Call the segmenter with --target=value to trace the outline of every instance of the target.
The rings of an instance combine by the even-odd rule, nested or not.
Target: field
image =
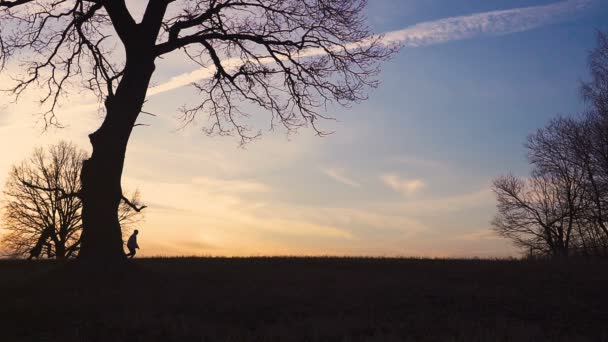
[[[123,270],[101,274],[54,262],[0,261],[0,339],[4,341],[390,341],[608,341],[608,261],[560,261],[383,259],[347,258],[178,258],[136,260]]]

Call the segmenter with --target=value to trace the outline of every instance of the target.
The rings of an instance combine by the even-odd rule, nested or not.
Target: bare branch
[[[271,115],[271,129],[278,123],[289,131],[309,125],[321,136],[327,133],[317,128],[317,120],[328,118],[321,113],[332,101],[344,105],[366,99],[365,90],[379,83],[374,79],[378,72],[377,64],[393,55],[399,48],[382,45],[381,37],[373,35],[364,24],[362,10],[366,2],[359,0],[342,0],[322,3],[296,0],[251,0],[247,1],[197,1],[192,8],[185,8],[183,13],[165,21],[166,40],[156,45],[155,54],[159,56],[183,48],[191,60],[202,66],[211,64],[216,70],[216,77],[195,85],[202,97],[201,103],[183,109],[183,123],[191,123],[198,114],[208,114],[210,123],[205,129],[206,133],[223,135],[236,133],[244,144],[260,135],[250,132],[250,128],[240,120],[249,116],[240,109],[241,102],[250,102],[268,111]]]
[[[137,206],[137,204],[132,202],[123,195],[122,194],[121,200],[136,212],[141,212],[145,209],[148,207],[144,205],[140,206]]]
[[[237,134],[244,143],[260,135],[245,122],[250,113],[242,112],[242,104],[248,102],[265,109],[270,115],[270,128],[280,125],[290,132],[305,126],[313,128],[318,135],[328,134],[318,127],[318,120],[330,118],[322,113],[333,102],[343,105],[367,99],[366,90],[377,86],[378,63],[395,54],[399,47],[388,47],[365,26],[364,8],[367,0],[312,1],[308,0],[199,0],[184,3],[167,14],[167,7],[173,0],[149,1],[141,23],[137,23],[129,12],[125,0],[109,1],[95,0],[65,0],[48,4],[40,0],[1,1],[6,8],[14,6],[18,11],[4,13],[0,20],[15,28],[10,32],[0,32],[0,63],[19,52],[19,56],[38,56],[30,61],[25,75],[10,91],[17,97],[31,87],[42,87],[42,102],[49,109],[44,113],[46,125],[60,126],[54,112],[68,85],[79,79],[103,101],[112,99],[123,80],[127,60],[149,61],[182,48],[191,60],[199,65],[210,65],[216,69],[216,77],[195,85],[201,96],[200,103],[183,107],[183,123],[190,123],[199,115],[207,115],[210,123],[203,128],[209,134]],[[113,49],[121,44],[124,54],[120,60]]]
[[[25,4],[35,1],[33,0],[17,0],[11,1],[5,0],[1,0],[0,3],[0,8],[10,8]]]
[[[60,199],[65,199],[73,197],[80,197],[80,193],[79,192],[71,193],[66,193],[64,189],[58,188],[52,188],[39,186],[29,182],[25,181],[21,181],[24,185],[28,187],[33,189],[52,193],[57,192],[61,194],[61,196],[57,198]]]

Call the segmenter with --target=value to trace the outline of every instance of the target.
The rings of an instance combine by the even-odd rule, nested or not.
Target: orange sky
[[[265,133],[262,139],[239,149],[237,138],[212,138],[202,134],[196,122],[182,130],[176,112],[180,105],[196,100],[196,94],[184,86],[193,81],[213,75],[214,71],[183,64],[183,56],[175,55],[159,61],[157,74],[145,109],[160,115],[140,119],[151,126],[137,127],[129,145],[123,181],[124,189],[139,189],[147,206],[145,222],[139,225],[140,255],[369,255],[380,256],[481,257],[517,255],[510,243],[494,235],[489,229],[495,203],[489,186],[492,178],[507,167],[483,157],[467,157],[465,151],[487,147],[489,156],[501,155],[504,141],[488,139],[464,142],[475,137],[463,129],[461,138],[439,145],[414,148],[433,135],[433,144],[440,144],[447,133],[438,125],[431,131],[424,131],[424,118],[416,104],[417,99],[448,108],[459,106],[458,100],[475,108],[475,104],[499,93],[507,97],[499,88],[509,86],[509,74],[480,72],[487,78],[476,79],[467,66],[476,64],[475,57],[481,50],[492,54],[491,47],[511,35],[569,22],[571,13],[585,12],[595,2],[591,0],[570,0],[519,8],[501,8],[436,17],[430,21],[417,22],[384,13],[379,5],[372,16],[391,42],[402,42],[406,48],[397,58],[386,65],[381,88],[371,93],[370,101],[347,109],[332,107],[327,110],[339,120],[324,123],[324,128],[337,132],[327,138],[319,138],[307,129],[289,137],[279,130]],[[0,100],[0,184],[4,184],[10,166],[26,158],[34,148],[62,140],[69,140],[88,150],[87,135],[97,128],[101,118],[97,101],[85,93],[74,92],[63,100],[58,117],[67,128],[42,133],[36,92],[29,92],[15,105],[6,96]],[[526,134],[510,134],[508,162],[519,159],[518,170],[526,170],[521,144]],[[433,71],[445,65],[446,52],[440,49],[453,49],[468,56],[461,61],[454,57],[442,78],[432,78]],[[10,84],[10,76],[20,72],[18,64],[11,64],[0,76],[0,89]],[[433,95],[445,88],[447,84],[453,84],[448,93],[458,94],[466,88],[468,96],[440,97]],[[267,114],[253,110],[258,127],[268,128]],[[514,90],[510,102],[519,103],[523,97]],[[546,103],[556,98],[554,93],[546,93]],[[414,96],[402,89],[413,89],[422,95]],[[425,76],[415,75],[418,70],[429,70]],[[553,115],[556,111],[551,106],[544,115]],[[517,82],[524,84],[524,77],[534,77],[528,72]],[[541,53],[536,57],[552,65]],[[435,111],[439,117],[451,114]],[[492,114],[472,112],[481,117]],[[537,82],[556,82],[537,78]],[[537,124],[532,122],[525,133]]]

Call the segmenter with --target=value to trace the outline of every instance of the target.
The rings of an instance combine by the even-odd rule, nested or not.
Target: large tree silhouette
[[[397,50],[382,44],[380,37],[373,36],[366,25],[363,11],[367,0],[157,0],[141,1],[145,6],[141,13],[132,13],[124,0],[0,0],[0,64],[13,57],[24,59],[30,64],[27,72],[11,91],[16,95],[38,84],[45,89],[42,101],[49,106],[44,119],[49,126],[57,124],[55,110],[59,99],[68,89],[67,84],[78,79],[104,101],[106,113],[102,126],[89,136],[94,153],[83,165],[81,180],[83,231],[80,258],[92,260],[119,260],[124,258],[117,212],[122,194],[120,182],[128,140],[141,112],[157,58],[180,49],[195,63],[216,68],[215,76],[195,85],[200,92],[200,104],[183,110],[184,120],[189,121],[199,114],[209,115],[211,124],[204,129],[210,134],[237,134],[243,143],[257,136],[243,121],[239,103],[249,102],[266,109],[271,115],[272,124],[280,124],[289,130],[308,125],[322,135],[315,122],[324,116],[321,111],[327,103],[333,101],[343,105],[365,99],[366,88],[377,86],[378,63]]]

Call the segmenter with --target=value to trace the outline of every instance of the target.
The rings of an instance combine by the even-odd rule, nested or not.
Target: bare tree
[[[537,254],[557,256],[568,256],[577,226],[580,222],[577,215],[583,210],[584,206],[580,190],[576,184],[568,183],[552,174],[537,171],[527,180],[508,175],[497,178],[492,185],[498,201],[498,213],[492,222],[495,231],[499,234],[514,241],[516,245]]]
[[[566,255],[573,253],[589,255],[608,255],[608,37],[601,31],[598,35],[598,46],[591,52],[589,62],[592,80],[582,85],[582,95],[589,105],[586,114],[574,117],[560,117],[552,120],[544,127],[529,137],[527,145],[529,160],[533,167],[533,176],[529,181],[519,180],[510,176],[498,178],[493,185],[498,199],[498,214],[494,222],[494,228],[504,236],[512,239],[521,246],[549,255]]]
[[[522,180],[512,176],[499,177],[494,183],[494,188],[498,201],[498,214],[493,222],[494,229],[500,234],[513,240],[519,245],[529,250],[555,256],[568,256],[572,247],[588,206],[588,202],[585,193],[585,172],[577,163],[577,156],[571,147],[577,125],[573,120],[559,118],[553,120],[544,128],[529,136],[526,146],[528,150],[528,158],[534,169],[529,180]]]
[[[209,116],[210,124],[204,128],[208,134],[237,134],[244,143],[260,135],[241,120],[248,114],[238,105],[248,101],[270,112],[271,127],[278,123],[289,130],[308,125],[322,135],[316,124],[324,116],[321,111],[329,101],[345,105],[365,99],[366,88],[377,86],[378,63],[392,55],[398,49],[383,45],[380,37],[372,35],[365,23],[363,12],[367,0],[148,0],[139,23],[128,9],[125,0],[0,0],[0,18],[3,28],[2,59],[22,55],[30,65],[26,74],[12,90],[16,96],[35,84],[41,84],[45,90],[43,100],[48,106],[46,124],[56,124],[55,108],[69,81],[80,80],[104,101],[106,113],[103,125],[89,137],[94,151],[82,168],[83,234],[80,257],[84,259],[123,260],[117,211],[122,194],[120,183],[127,143],[142,109],[157,58],[178,50],[199,65],[215,67],[215,76],[196,85],[201,97],[199,104],[183,110],[186,123],[201,114]]]
[[[589,68],[591,75],[591,80],[588,82],[584,82],[581,88],[582,97],[591,105],[591,111],[597,115],[608,116],[608,33],[599,31],[596,38],[597,44],[596,48],[589,54]]]
[[[503,235],[512,239],[519,245],[543,254],[566,256],[570,254],[595,255],[606,254],[608,237],[605,232],[606,224],[606,205],[608,198],[608,183],[595,149],[600,146],[596,140],[597,123],[590,115],[572,118],[560,117],[552,120],[547,126],[530,136],[526,145],[529,151],[528,156],[533,168],[533,176],[527,184],[522,179],[516,187],[511,177],[497,179],[495,187],[499,203],[499,214],[494,222],[495,229]],[[522,233],[521,227],[513,217],[522,218],[519,214],[513,216],[508,211],[516,212],[523,210],[532,213],[551,213],[537,217],[533,227],[526,227],[529,233],[514,237],[513,232]],[[538,239],[531,234],[530,229],[538,232],[542,230],[556,233],[552,239]],[[532,248],[532,245],[540,245],[546,248]],[[525,190],[515,191],[518,187]]]
[[[582,218],[585,223],[578,235],[580,242],[577,247],[582,254],[591,255],[605,254],[608,250],[608,228],[607,224],[608,196],[608,165],[605,152],[608,152],[608,140],[602,143],[602,135],[606,134],[602,130],[602,119],[590,111],[588,114],[575,119],[567,119],[570,123],[564,127],[567,147],[570,151],[569,155],[574,162],[573,168],[579,169],[583,174],[584,195],[589,205]]]
[[[597,33],[597,46],[589,55],[589,67],[591,74],[591,81],[582,84],[582,95],[589,105],[589,109],[580,123],[579,135],[573,146],[587,172],[588,193],[592,201],[593,207],[591,213],[593,222],[597,224],[604,236],[604,240],[608,242],[608,36],[602,32]]]
[[[12,168],[4,190],[5,200],[3,215],[3,227],[7,232],[3,237],[2,242],[12,255],[32,258],[41,257],[62,259],[77,256],[80,248],[82,225],[82,201],[76,196],[70,195],[79,192],[80,184],[79,178],[83,161],[87,158],[86,153],[70,143],[61,142],[46,149],[37,148],[29,159]],[[119,218],[125,230],[141,220],[142,216],[138,205],[140,194],[136,191],[128,202],[123,200],[119,208]]]

